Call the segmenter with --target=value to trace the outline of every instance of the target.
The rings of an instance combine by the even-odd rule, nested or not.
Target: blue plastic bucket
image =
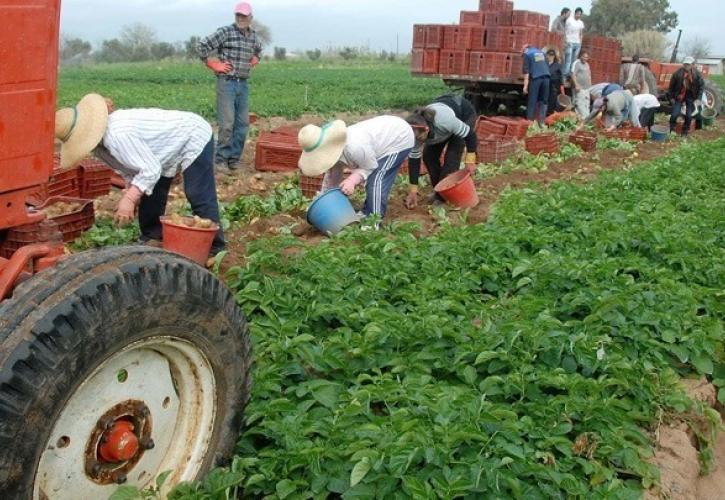
[[[655,125],[651,127],[651,139],[656,142],[663,142],[667,140],[669,136],[669,127],[662,125]]]
[[[327,234],[335,234],[348,225],[359,220],[357,215],[347,196],[343,194],[339,187],[326,192],[317,198],[309,207],[307,213],[307,221],[321,232]]]

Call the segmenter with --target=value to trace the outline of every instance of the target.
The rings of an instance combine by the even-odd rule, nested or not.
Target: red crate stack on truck
[[[447,25],[421,24],[414,26],[411,72],[418,74],[487,76],[495,78],[516,78],[521,74],[520,49],[524,43],[542,46],[561,41],[561,37],[548,31],[549,15],[525,10],[513,10],[513,2],[505,0],[480,0],[478,11],[466,10],[460,12],[460,23]]]

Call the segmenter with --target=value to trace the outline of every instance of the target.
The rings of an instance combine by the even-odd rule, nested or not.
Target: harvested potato
[[[82,207],[82,205],[78,203],[68,202],[59,202],[42,209],[48,219],[58,217],[79,211]]]
[[[198,216],[188,217],[184,217],[178,214],[172,214],[168,219],[172,224],[186,226],[184,227],[206,229],[212,228],[216,225],[212,220],[204,218]]]

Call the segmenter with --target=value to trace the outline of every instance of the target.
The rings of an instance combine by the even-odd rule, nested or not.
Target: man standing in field
[[[690,129],[693,114],[700,105],[704,87],[704,80],[701,73],[694,66],[695,61],[693,57],[686,57],[683,62],[683,66],[672,75],[668,92],[668,96],[671,100],[673,105],[670,121],[670,131],[674,132],[676,128],[677,120],[684,107],[685,110],[685,117],[682,132],[682,137],[687,137]]]
[[[218,137],[215,158],[215,168],[225,174],[239,167],[239,161],[242,156],[249,126],[248,79],[252,68],[258,64],[262,48],[256,33],[251,27],[253,17],[251,4],[241,1],[234,7],[235,23],[219,28],[212,34],[200,40],[197,49],[200,57],[210,69],[214,71],[217,77],[216,93],[217,105]]]
[[[583,13],[583,9],[579,7],[575,10],[574,18],[569,17],[566,21],[565,32],[565,54],[563,71],[565,77],[569,75],[571,71],[571,67],[573,63],[579,56],[582,44],[583,34],[585,27],[584,23],[581,19]]]

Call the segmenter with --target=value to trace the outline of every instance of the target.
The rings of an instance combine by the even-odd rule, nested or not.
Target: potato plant
[[[725,232],[725,139],[708,144],[688,144],[666,157],[629,172],[608,172],[588,185],[556,184],[546,190],[508,191],[485,225],[443,228],[436,236],[418,237],[415,226],[394,223],[383,231],[347,230],[337,237],[300,252],[285,251],[295,240],[277,239],[252,243],[248,265],[233,270],[229,282],[250,318],[256,351],[255,384],[237,456],[230,469],[219,469],[203,483],[180,486],[170,498],[223,498],[237,488],[249,497],[290,498],[636,498],[659,479],[657,471],[647,460],[652,454],[651,430],[681,411],[699,411],[676,385],[681,376],[725,373],[722,363],[725,268],[722,236]],[[717,424],[719,416],[705,409],[705,416]]]

